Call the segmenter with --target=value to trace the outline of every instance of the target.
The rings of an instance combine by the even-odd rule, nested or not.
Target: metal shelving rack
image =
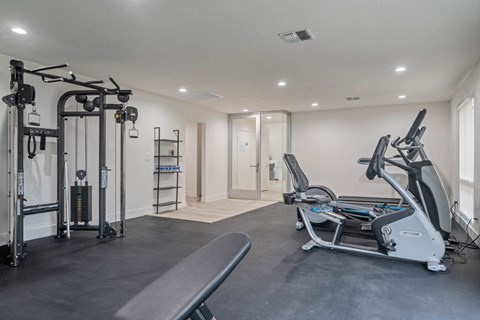
[[[179,169],[180,159],[179,150],[180,150],[179,146],[182,141],[179,137],[179,130],[172,130],[176,137],[176,139],[161,139],[160,131],[160,127],[154,127],[154,143],[156,143],[156,151],[154,156],[156,163],[154,174],[156,177],[156,187],[154,187],[154,191],[156,191],[156,201],[153,205],[156,209],[156,214],[160,213],[158,208],[168,206],[175,205],[175,210],[178,210],[178,204],[182,203],[178,199],[179,193],[179,189],[182,188],[179,184],[179,174],[183,172],[179,170],[171,171],[160,171],[160,162],[161,158],[174,158],[176,163]],[[166,175],[176,174],[176,184],[168,186],[160,187],[160,176],[163,174],[168,174]],[[175,190],[175,200],[173,201],[159,202],[160,198],[160,192],[164,190]],[[162,143],[168,143],[176,146],[176,153],[173,155],[161,154],[161,149]]]

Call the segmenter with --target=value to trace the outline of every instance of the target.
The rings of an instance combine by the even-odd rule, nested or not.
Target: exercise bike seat
[[[219,287],[250,249],[251,242],[247,234],[240,233],[230,233],[217,238],[187,257],[149,285],[134,297],[115,314],[115,320],[138,320],[142,319],[157,320],[180,320],[187,319]]]

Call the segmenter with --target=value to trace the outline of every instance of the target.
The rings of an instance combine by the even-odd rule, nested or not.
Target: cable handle
[[[27,142],[28,146],[28,157],[29,159],[33,159],[36,155],[36,139],[33,130],[31,130],[29,131],[28,144]],[[33,145],[32,143],[33,141]]]

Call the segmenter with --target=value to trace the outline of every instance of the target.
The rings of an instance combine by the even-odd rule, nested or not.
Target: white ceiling
[[[26,1],[2,0],[0,7],[0,52],[46,65],[68,62],[73,72],[104,79],[110,74],[119,82],[134,88],[181,100],[186,98],[177,91],[183,85],[191,92],[213,91],[225,98],[214,100],[200,100],[193,103],[228,113],[242,112],[245,107],[251,111],[281,110],[296,111],[312,110],[311,103],[318,102],[320,109],[442,101],[449,100],[462,78],[480,58],[480,1],[476,0],[259,0],[96,0],[32,0]],[[277,33],[305,28],[309,28],[317,39],[295,44],[286,44]],[[12,33],[9,29],[19,25],[29,32],[24,36]],[[394,67],[404,64],[408,70],[402,74],[394,73]],[[359,96],[359,101],[347,102],[344,97]],[[281,88],[276,85],[279,80],[286,80],[287,86]],[[408,96],[403,101],[397,98],[400,93]]]

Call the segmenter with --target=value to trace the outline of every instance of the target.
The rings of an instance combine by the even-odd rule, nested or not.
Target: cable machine
[[[44,72],[50,70],[64,68],[67,64],[26,69],[22,61],[10,60],[11,77],[10,86],[11,94],[1,98],[8,105],[8,178],[8,193],[10,264],[16,267],[25,256],[24,229],[24,216],[33,214],[56,211],[57,217],[56,238],[70,237],[70,230],[85,230],[98,231],[98,238],[109,236],[125,237],[126,233],[125,215],[126,211],[126,162],[125,157],[126,135],[125,125],[128,120],[134,123],[128,134],[132,138],[138,138],[138,130],[134,127],[138,116],[137,108],[126,105],[132,92],[128,89],[123,89],[110,77],[114,88],[108,88],[100,85],[103,81],[94,81],[82,82],[70,71],[70,77],[63,77]],[[86,170],[76,170],[77,181],[68,195],[68,187],[65,145],[65,120],[72,119],[98,117],[99,166],[98,171],[99,176],[98,193],[98,225],[91,225],[92,186],[80,183],[87,174]],[[27,149],[29,158],[34,159],[36,151],[36,137],[40,137],[40,149],[44,151],[46,138],[57,138],[57,201],[52,203],[24,206],[24,136],[29,136]],[[118,232],[106,221],[106,190],[108,186],[108,169],[106,163],[106,114],[107,110],[113,110],[116,123],[120,125],[120,226]],[[63,82],[82,87],[89,90],[77,90],[65,92],[59,99],[57,105],[57,129],[40,128],[40,116],[37,112],[35,102],[35,88],[31,85],[24,83],[24,74],[39,76],[44,83]],[[83,110],[66,111],[66,103],[71,97],[83,105]],[[26,105],[32,105],[33,110],[27,117],[28,126],[24,126],[24,114]],[[106,98],[115,95],[120,103],[116,104],[107,103]]]

